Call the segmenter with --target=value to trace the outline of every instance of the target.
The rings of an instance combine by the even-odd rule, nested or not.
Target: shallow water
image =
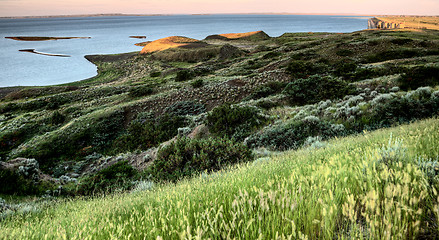
[[[202,39],[209,35],[214,34],[237,32],[245,32],[261,30],[274,37],[279,36],[286,32],[351,32],[367,28],[367,18],[363,17],[335,16],[271,15],[175,15],[171,16],[126,16],[104,17],[18,19],[0,19],[0,67],[0,87],[15,86],[49,85],[66,83],[86,79],[96,75],[96,67],[85,59],[84,55],[95,54],[110,54],[137,51],[142,50],[135,43],[154,40],[168,36],[179,35],[198,39]],[[88,39],[77,39],[42,41],[17,41],[4,38],[12,36],[74,37],[92,37]],[[27,52],[19,52],[20,49],[34,49],[38,52],[60,55],[68,55],[72,57],[60,57],[34,54]],[[140,39],[130,38],[130,36],[147,36],[147,39]]]

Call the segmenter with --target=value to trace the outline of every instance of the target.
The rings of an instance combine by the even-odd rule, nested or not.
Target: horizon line
[[[180,13],[158,14],[149,13],[151,14],[142,14],[120,13],[106,13],[84,14],[71,14],[49,15],[38,15],[16,16],[1,16],[0,18],[16,19],[33,18],[57,18],[80,17],[94,17],[117,16],[162,16],[185,15],[313,15],[344,16],[427,16],[438,17],[439,15],[429,15],[407,14],[375,14],[353,13],[300,13],[278,12],[252,12],[248,13]]]

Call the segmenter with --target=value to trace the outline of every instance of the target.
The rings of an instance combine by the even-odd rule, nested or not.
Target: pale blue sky
[[[279,13],[283,12],[292,13],[344,13],[367,14],[391,14],[404,15],[408,14],[419,15],[439,15],[439,0],[365,0],[307,0],[303,1],[295,0],[0,0],[0,16],[24,16],[47,15],[81,14],[102,13],[123,13],[128,14],[132,13],[143,14],[166,14],[181,13],[185,14],[200,13],[257,13],[274,12]]]

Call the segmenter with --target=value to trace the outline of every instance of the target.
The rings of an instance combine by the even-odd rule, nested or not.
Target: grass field
[[[306,148],[288,152],[243,165],[236,166],[211,175],[203,174],[198,177],[177,183],[158,186],[151,190],[84,199],[76,199],[58,203],[53,206],[24,215],[15,215],[0,222],[0,239],[412,239],[419,238],[434,239],[438,237],[438,228],[437,159],[439,155],[439,119],[431,119],[397,127],[364,133],[357,136],[331,140],[318,149]]]

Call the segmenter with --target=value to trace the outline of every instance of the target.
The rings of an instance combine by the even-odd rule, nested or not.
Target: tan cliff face
[[[198,40],[181,36],[172,36],[149,42],[145,42],[136,44],[136,46],[144,46],[140,53],[144,54],[163,51],[168,49],[181,47],[188,48],[195,48],[204,47],[209,44]],[[216,35],[212,35],[208,36],[205,40],[241,40],[248,41],[261,40],[265,40],[271,38],[265,32],[261,31],[252,31],[254,32],[238,33],[229,33]]]
[[[405,27],[404,23],[396,22],[384,21],[377,18],[372,18],[368,20],[368,29],[396,29],[403,28]]]
[[[160,39],[147,43],[141,51],[140,53],[143,54],[166,50],[167,49],[180,47],[189,45],[190,44],[197,43],[201,41],[195,39],[179,36],[170,36],[172,37],[168,37]]]
[[[233,33],[221,34],[219,35],[227,38],[230,39],[235,39],[248,37],[262,33],[262,31],[252,31],[254,32],[238,33]]]
[[[439,17],[435,16],[382,16],[378,17],[372,18],[368,20],[368,28],[371,29],[412,29],[410,30],[417,29],[426,29],[439,30]]]
[[[212,35],[206,37],[205,40],[224,40],[222,41],[236,40],[253,41],[266,40],[270,38],[271,37],[264,32],[262,31],[252,31],[254,32],[238,33],[228,33],[224,34]]]

